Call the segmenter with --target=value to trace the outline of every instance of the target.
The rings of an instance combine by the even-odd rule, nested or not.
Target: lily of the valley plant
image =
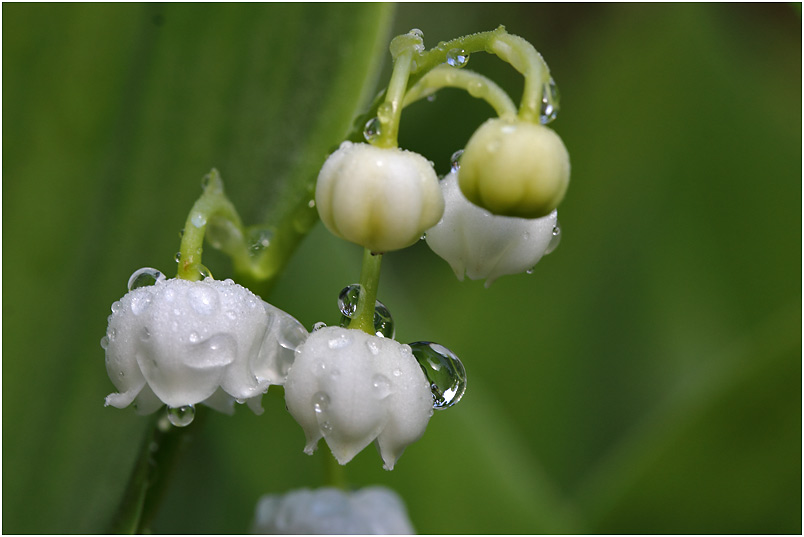
[[[500,29],[461,37],[426,51],[420,30],[395,37],[390,46],[394,69],[387,87],[368,110],[362,141],[343,141],[321,167],[311,205],[332,235],[365,248],[359,283],[345,286],[339,298],[340,325],[304,328],[291,314],[280,310],[231,279],[215,280],[201,262],[204,240],[232,257],[234,265],[257,280],[265,276],[265,247],[256,255],[248,242],[258,227],[246,228],[224,192],[222,180],[215,169],[204,179],[202,195],[191,209],[182,236],[177,277],[169,279],[156,269],[143,267],[130,277],[127,294],[113,304],[103,342],[108,374],[117,391],[106,396],[106,405],[121,408],[133,405],[141,415],[164,411],[166,419],[158,422],[162,432],[191,425],[199,404],[231,414],[236,404],[246,403],[255,413],[262,413],[261,398],[271,385],[284,385],[286,407],[306,436],[305,453],[314,453],[322,439],[342,466],[374,441],[387,471],[394,468],[406,448],[423,436],[433,413],[458,403],[467,385],[463,362],[444,345],[427,341],[404,343],[394,340],[394,319],[377,297],[382,254],[411,246],[423,237],[434,252],[447,261],[459,278],[486,279],[486,287],[501,276],[531,271],[541,257],[556,248],[560,234],[556,212],[569,184],[569,155],[559,136],[547,126],[559,112],[556,86],[543,59],[529,43]],[[329,489],[269,496],[258,505],[254,531],[313,533],[319,531],[412,532],[402,501],[384,489],[351,494]],[[400,117],[406,106],[445,87],[459,88],[489,103],[498,116],[483,123],[453,158],[452,170],[441,180],[426,157],[397,146]],[[524,93],[518,108],[494,81],[464,68],[471,54],[483,51],[496,55],[524,75]],[[367,507],[375,503],[390,513],[377,522]]]

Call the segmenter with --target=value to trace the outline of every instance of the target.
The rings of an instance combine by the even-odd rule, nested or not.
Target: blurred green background
[[[571,152],[571,187],[560,209],[563,243],[529,275],[503,277],[486,290],[481,282],[458,282],[447,265],[422,244],[385,256],[379,297],[394,314],[399,341],[435,340],[459,354],[469,374],[469,389],[459,405],[434,416],[423,439],[409,447],[393,472],[385,472],[372,446],[345,467],[352,485],[385,484],[401,494],[419,533],[801,533],[801,492],[801,8],[790,4],[457,4],[345,5],[3,4],[3,533],[104,533],[132,466],[147,420],[129,411],[102,407],[111,390],[99,344],[111,303],[125,293],[127,277],[138,267],[154,266],[170,274],[181,228],[207,170],[217,166],[246,223],[255,223],[295,178],[311,175],[344,134],[361,103],[388,80],[390,36],[418,27],[427,45],[501,24],[532,42],[548,62],[561,93],[561,112],[553,126]],[[178,464],[153,531],[175,533],[247,532],[258,496],[322,484],[326,445],[311,458],[303,454],[304,434],[284,409],[281,389],[270,389],[260,418],[243,406],[231,417],[211,413]],[[268,299],[306,324],[337,321],[337,292],[359,278],[360,249],[330,235],[319,224],[301,246]],[[404,114],[399,143],[433,159],[440,174],[491,109],[456,90],[442,90],[434,102],[418,102]],[[518,100],[522,78],[496,58],[475,53],[467,66],[493,77]],[[211,251],[204,258],[217,278],[232,276],[228,260]]]

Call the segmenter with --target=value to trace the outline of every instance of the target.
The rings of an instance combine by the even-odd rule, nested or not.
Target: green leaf
[[[61,5],[3,5],[3,125],[4,323],[3,448],[4,531],[14,533],[104,532],[129,474],[147,420],[130,412],[103,407],[103,397],[114,389],[105,374],[100,342],[111,303],[125,293],[127,276],[141,266],[153,266],[172,276],[179,232],[196,196],[202,176],[214,166],[221,170],[228,192],[248,224],[270,218],[306,194],[322,162],[349,130],[353,118],[372,95],[377,74],[387,50],[391,9],[386,5],[65,4]],[[214,274],[226,274],[230,266],[221,256],[205,258]]]

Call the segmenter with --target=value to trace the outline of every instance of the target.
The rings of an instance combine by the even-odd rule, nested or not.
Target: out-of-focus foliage
[[[486,290],[480,282],[457,282],[449,267],[422,244],[386,256],[378,296],[394,314],[399,341],[436,340],[459,354],[468,370],[469,387],[460,405],[435,415],[423,439],[409,447],[392,472],[383,472],[378,454],[367,448],[345,468],[352,485],[385,484],[400,493],[421,533],[801,533],[801,11],[782,4],[535,5],[495,4],[400,4],[393,33],[422,28],[426,45],[500,24],[531,41],[547,60],[561,92],[561,112],[553,125],[569,149],[573,168],[569,194],[559,209],[563,243],[529,275],[503,277]],[[103,532],[136,455],[145,421],[131,412],[101,407],[111,389],[99,346],[110,304],[124,293],[127,276],[142,265],[169,271],[181,228],[203,174],[216,165],[248,224],[256,221],[294,173],[315,168],[338,142],[361,95],[372,96],[371,59],[378,49],[387,62],[387,11],[372,5],[3,5],[3,532]],[[324,444],[313,458],[303,455],[304,433],[285,411],[281,389],[270,390],[260,418],[240,407],[233,417],[211,413],[178,465],[154,529],[158,532],[245,532],[260,494],[323,484]],[[269,299],[306,324],[338,321],[337,292],[359,278],[360,251],[318,227],[306,239]],[[440,174],[491,109],[456,90],[442,90],[434,101],[415,103],[403,116],[399,144],[433,159]],[[467,66],[491,76],[518,98],[522,78],[495,58],[474,53]],[[204,258],[217,277],[228,277],[229,262],[212,252]]]

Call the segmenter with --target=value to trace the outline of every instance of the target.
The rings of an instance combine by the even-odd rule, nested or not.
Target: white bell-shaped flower
[[[275,534],[279,535],[300,534],[380,535],[385,534],[413,534],[414,530],[402,500],[395,492],[385,487],[373,486],[353,491],[348,491],[327,487],[314,490],[302,489],[289,492],[283,495],[265,495],[258,501],[252,530],[253,534]]]
[[[494,215],[467,200],[459,187],[456,172],[451,172],[440,182],[446,205],[444,215],[437,225],[426,232],[426,242],[434,252],[449,263],[459,280],[463,280],[465,273],[471,280],[486,278],[485,287],[489,286],[500,276],[525,272],[533,267],[545,253],[549,253],[558,241],[557,210],[544,217],[532,219]]]
[[[437,223],[444,209],[444,203],[438,184],[438,179],[431,163],[419,154],[397,148],[381,148],[363,143],[344,142],[325,162],[318,176],[315,197],[316,206],[322,222],[335,235],[379,253],[405,248],[418,241],[423,231]]]
[[[287,408],[304,430],[307,442],[304,452],[312,454],[322,436],[340,464],[346,464],[359,452],[375,439],[386,469],[391,470],[406,447],[421,437],[433,412],[433,398],[430,386],[410,347],[387,338],[373,336],[359,330],[336,327],[327,327],[313,332],[298,349],[284,388]]]
[[[195,282],[161,277],[152,285],[135,288],[113,304],[106,335],[101,342],[106,351],[106,367],[110,378],[119,391],[106,397],[106,405],[123,408],[134,402],[140,414],[150,413],[165,405],[171,408],[179,408],[203,402],[219,410],[231,412],[233,400],[248,401],[254,412],[261,413],[260,399],[271,384],[283,384],[293,359],[295,348],[308,336],[304,327],[290,315],[265,302],[245,288],[230,280],[220,281],[209,278]]]

